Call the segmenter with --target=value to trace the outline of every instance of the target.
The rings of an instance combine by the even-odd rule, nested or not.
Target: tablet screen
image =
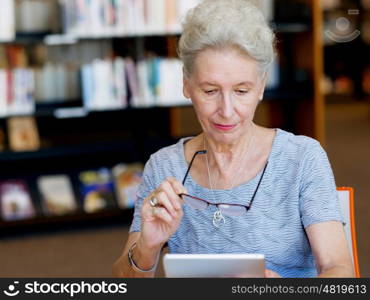
[[[175,277],[179,278],[192,277],[259,277],[264,277],[265,263],[265,259],[263,254],[165,254],[163,259],[164,269],[166,277]]]

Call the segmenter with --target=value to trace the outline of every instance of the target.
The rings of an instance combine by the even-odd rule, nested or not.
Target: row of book
[[[95,213],[100,211],[119,208],[126,209],[134,207],[138,187],[141,181],[143,168],[142,164],[138,163],[132,164],[119,164],[110,169],[105,167],[100,169],[83,171],[78,174],[78,186],[74,188],[71,178],[67,174],[44,175],[37,178],[37,191],[40,201],[33,200],[29,183],[25,180],[19,179],[0,181],[0,204],[1,219],[4,221],[13,221],[33,218],[39,216],[61,216],[78,212]],[[74,192],[78,190],[78,195]]]
[[[131,107],[142,107],[165,106],[189,104],[188,100],[184,98],[182,91],[182,65],[179,59],[152,58],[135,63],[131,58],[118,57],[114,59],[98,59],[89,64],[85,64],[81,70],[82,95],[84,107],[89,111],[120,109],[126,108],[129,102]],[[35,103],[58,102],[66,102],[71,100],[80,99],[81,95],[79,76],[80,72],[79,68],[66,65],[49,63],[41,68],[33,69],[0,69],[0,117],[15,115],[29,115],[35,113]],[[276,88],[279,84],[278,68],[276,63],[268,81],[268,88]]]
[[[59,33],[62,29],[64,33],[82,37],[94,37],[151,34],[179,33],[181,29],[181,22],[187,11],[198,4],[202,0],[86,0],[2,0],[0,14],[0,40],[14,40],[15,32],[30,33]],[[273,10],[273,0],[260,0],[256,2],[262,9],[268,19],[272,20]]]
[[[182,79],[181,62],[176,59],[170,59],[158,58],[140,61],[136,65],[131,58],[118,58],[113,60],[107,59],[98,59],[89,64],[84,65],[81,70],[82,82],[82,92],[84,107],[89,111],[100,110],[119,109],[126,108],[130,102],[131,107],[147,107],[165,105],[177,105],[187,103],[182,94]],[[0,117],[15,115],[29,115],[35,113],[35,103],[58,102],[67,102],[81,97],[79,76],[81,71],[77,68],[65,65],[48,63],[41,68],[33,69],[0,69]],[[130,100],[127,95],[131,95]]]
[[[143,60],[136,63],[130,58],[124,58],[118,57],[113,60],[108,59],[102,60],[95,60],[91,64],[87,64],[82,67],[82,85],[84,106],[89,110],[99,110],[121,108],[125,108],[129,102],[131,107],[146,107],[166,105],[180,105],[187,102],[182,93],[182,65],[179,59],[154,58]]]
[[[83,37],[125,35],[132,35],[154,33],[164,34],[170,32],[178,32],[182,29],[180,25],[181,20],[188,10],[198,4],[200,0],[114,0],[60,0],[63,19],[63,27],[65,33]]]

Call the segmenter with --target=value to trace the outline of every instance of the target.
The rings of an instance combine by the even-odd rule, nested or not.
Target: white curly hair
[[[260,9],[256,6],[252,0],[203,0],[200,4],[189,10],[182,24],[183,30],[178,46],[178,54],[184,65],[184,73],[186,77],[190,76],[192,72],[195,58],[198,53],[208,48],[219,49],[224,49],[230,47],[234,47],[255,60],[259,63],[260,71],[260,76],[267,74],[275,57],[275,36],[264,17]]]

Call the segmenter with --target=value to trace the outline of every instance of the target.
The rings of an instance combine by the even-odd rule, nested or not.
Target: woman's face
[[[215,142],[225,144],[233,144],[244,134],[248,132],[248,128],[251,124],[259,101],[263,96],[265,82],[259,74],[258,63],[254,60],[245,55],[243,55],[236,49],[231,48],[223,50],[206,49],[199,53],[196,58],[194,64],[193,72],[188,78],[184,77],[184,94],[186,98],[191,98],[200,123],[205,134]]]

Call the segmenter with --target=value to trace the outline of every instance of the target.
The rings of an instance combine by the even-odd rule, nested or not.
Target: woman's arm
[[[143,200],[140,215],[141,223],[140,232],[135,232],[130,234],[121,256],[113,265],[113,275],[117,277],[153,277],[155,273],[156,265],[162,248],[171,236],[175,233],[179,226],[183,215],[182,205],[183,201],[179,195],[187,192],[181,183],[174,178],[169,177],[161,183],[159,187]],[[154,208],[151,203],[152,198],[156,198],[157,204]]]
[[[337,221],[328,221],[313,224],[307,227],[306,230],[314,256],[315,256],[318,272],[319,273],[318,277],[354,277],[354,270],[343,227],[341,223]]]
[[[128,253],[129,249],[135,243],[137,243],[132,252],[132,258],[137,265],[142,269],[147,270],[151,269],[153,266],[157,264],[158,259],[161,249],[153,249],[145,248],[145,246],[140,243],[140,232],[134,232],[130,233],[127,241],[121,256],[117,259],[113,266],[112,273],[114,277],[154,277],[156,268],[151,272],[138,272],[133,268],[129,262]]]

